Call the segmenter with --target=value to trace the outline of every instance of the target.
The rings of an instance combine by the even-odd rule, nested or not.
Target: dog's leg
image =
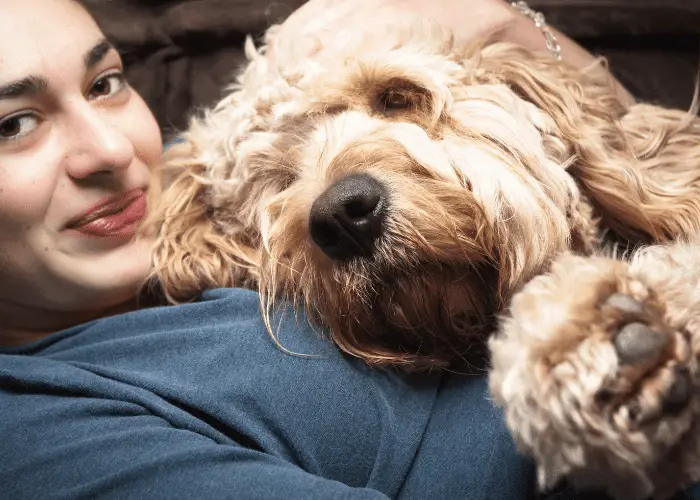
[[[568,254],[556,259],[550,272],[533,280],[513,299],[508,316],[504,318],[500,332],[490,342],[493,364],[489,383],[496,402],[504,407],[507,422],[521,450],[537,460],[541,488],[549,489],[564,478],[577,487],[604,488],[617,499],[666,498],[700,477],[700,369],[700,244],[677,244],[645,248],[628,262],[602,257],[579,257]]]

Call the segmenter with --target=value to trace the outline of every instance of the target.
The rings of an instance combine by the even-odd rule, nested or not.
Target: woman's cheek
[[[32,156],[31,161],[4,161],[0,157],[0,224],[5,225],[25,226],[32,225],[42,222],[56,190],[61,190],[61,186],[57,185],[49,160],[43,161],[41,155]]]
[[[134,148],[136,156],[149,167],[152,167],[160,161],[162,157],[163,148],[162,137],[158,124],[153,114],[140,96],[134,92],[128,110],[128,123],[127,133],[130,138]]]

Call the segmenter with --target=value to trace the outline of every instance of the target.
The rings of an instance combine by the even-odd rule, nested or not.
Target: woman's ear
[[[664,242],[700,229],[700,124],[695,103],[690,112],[639,104],[628,106],[621,102],[611,78],[601,71],[586,72],[559,62],[546,54],[536,54],[510,44],[496,44],[483,49],[479,67],[484,77],[506,84],[521,97],[537,106],[552,118],[557,127],[553,132],[569,149],[572,160],[568,168],[605,226],[632,242]]]
[[[181,302],[196,299],[203,290],[210,288],[240,286],[249,286],[257,280],[259,265],[259,252],[253,244],[253,236],[233,230],[229,225],[225,231],[217,222],[208,200],[207,183],[203,182],[206,168],[199,159],[200,155],[193,139],[186,135],[184,140],[169,147],[165,154],[165,162],[154,172],[151,198],[152,208],[143,230],[146,235],[155,239],[152,261],[153,267],[151,277],[171,302]]]

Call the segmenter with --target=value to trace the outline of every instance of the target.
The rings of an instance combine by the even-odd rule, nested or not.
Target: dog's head
[[[341,348],[368,361],[421,367],[442,365],[467,357],[509,296],[565,248],[590,246],[593,237],[590,211],[568,170],[580,141],[570,108],[587,115],[575,99],[586,99],[613,113],[621,107],[601,83],[586,95],[580,92],[580,77],[545,55],[539,57],[510,45],[493,45],[477,51],[461,48],[440,31],[411,28],[314,58],[298,60],[279,52],[277,68],[249,46],[251,64],[225,99],[191,124],[182,144],[172,147],[166,167],[171,183],[154,218],[160,229],[155,272],[172,299],[185,300],[207,286],[256,285],[269,305],[275,296],[290,299],[305,307],[312,317],[327,329]]]

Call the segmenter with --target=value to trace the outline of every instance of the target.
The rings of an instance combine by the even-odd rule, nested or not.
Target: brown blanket
[[[235,70],[245,63],[242,46],[246,34],[259,35],[272,23],[282,20],[305,0],[85,0],[105,32],[118,46],[124,55],[130,82],[144,97],[153,110],[167,137],[186,126],[187,113],[216,101]],[[700,61],[700,0],[529,0],[529,5],[545,13],[550,23],[577,40],[591,51],[607,57],[615,74],[639,98],[671,106],[688,107]]]

